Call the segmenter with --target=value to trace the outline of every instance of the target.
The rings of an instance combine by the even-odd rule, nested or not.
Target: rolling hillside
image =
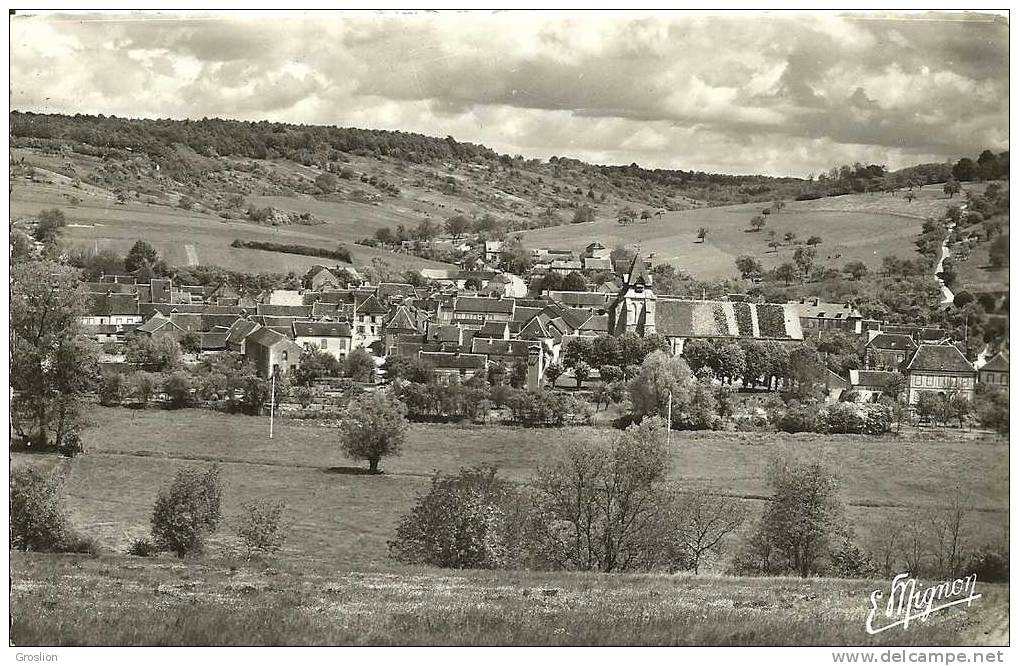
[[[766,225],[761,232],[753,231],[748,222],[762,211],[761,204],[744,204],[664,213],[645,224],[620,225],[615,219],[529,231],[524,234],[525,245],[580,249],[595,239],[610,247],[621,244],[639,244],[642,251],[655,254],[655,263],[670,263],[701,279],[737,277],[734,259],[743,253],[758,257],[766,269],[791,260],[794,247],[786,245],[773,252],[767,245],[767,233],[773,229],[780,240],[786,232],[794,232],[802,241],[815,234],[823,239],[818,249],[819,260],[838,267],[856,259],[876,268],[884,256],[895,254],[905,258],[917,252],[914,243],[925,218],[941,216],[950,201],[938,185],[918,189],[916,200],[909,202],[900,194],[852,194],[807,201],[791,201],[779,212],[766,216]],[[701,226],[709,231],[703,243],[698,241],[697,232]]]

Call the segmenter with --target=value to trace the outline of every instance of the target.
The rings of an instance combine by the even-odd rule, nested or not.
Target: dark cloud
[[[637,16],[478,12],[430,14],[322,14],[257,17],[144,15],[16,17],[12,22],[12,101],[14,108],[185,117],[209,115],[360,125],[420,131],[488,143],[501,150],[546,156],[564,152],[594,159],[661,166],[805,174],[844,160],[895,162],[948,158],[1008,145],[1008,22],[1002,17],[969,14],[708,16],[666,14]]]

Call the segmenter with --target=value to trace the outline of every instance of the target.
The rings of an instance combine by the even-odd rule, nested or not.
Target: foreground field
[[[109,556],[97,558],[11,553],[11,638],[13,645],[436,645],[952,645],[1005,645],[1008,641],[1008,585],[978,585],[982,597],[969,608],[962,606],[933,615],[928,621],[870,636],[864,631],[870,590],[887,588],[887,581],[773,578],[756,579],[711,577],[477,571],[446,573],[406,570],[398,574],[366,573],[309,573],[288,568],[287,563],[195,562]]]
[[[524,237],[527,245],[581,249],[594,239],[609,247],[637,242],[644,253],[655,252],[655,262],[670,263],[701,279],[737,277],[734,259],[743,253],[758,257],[766,269],[791,260],[795,247],[786,245],[774,252],[767,246],[766,233],[773,229],[780,240],[786,232],[796,233],[802,242],[815,234],[824,240],[818,248],[818,262],[840,268],[850,261],[861,261],[873,268],[879,267],[883,257],[895,254],[901,257],[912,257],[916,250],[914,242],[926,217],[942,215],[950,201],[937,184],[920,189],[915,200],[909,203],[902,194],[856,194],[805,201],[789,201],[780,213],[768,215],[766,227],[760,232],[750,231],[750,219],[759,214],[765,205],[760,203],[697,209],[666,213],[646,224],[619,225],[615,219],[600,219],[592,223],[561,226],[527,232]],[[704,243],[697,241],[697,230],[703,226],[709,231]]]
[[[221,461],[225,480],[224,515],[232,519],[244,501],[264,496],[285,499],[293,525],[285,552],[288,559],[340,568],[393,570],[385,545],[434,470],[450,471],[483,463],[496,464],[507,478],[527,483],[538,463],[547,459],[557,446],[571,438],[610,438],[615,432],[601,427],[544,430],[496,426],[413,425],[403,455],[383,460],[381,477],[351,474],[351,466],[362,465],[342,457],[335,429],[302,422],[278,421],[273,440],[268,440],[266,419],[226,415],[201,410],[173,411],[96,408],[92,415],[96,425],[85,432],[86,454],[57,469],[65,478],[63,489],[75,526],[99,538],[104,547],[123,553],[132,539],[147,536],[154,496],[182,465]],[[930,509],[948,504],[959,491],[970,509],[966,533],[973,544],[1005,541],[1008,503],[1008,446],[1000,440],[968,439],[952,433],[939,440],[924,433],[901,438],[820,437],[816,435],[709,433],[674,433],[672,479],[679,488],[700,488],[744,498],[753,516],[762,509],[767,491],[765,476],[769,461],[782,456],[823,462],[839,474],[850,518],[863,544],[892,525],[900,527]],[[212,551],[226,555],[236,547],[229,524],[212,539]],[[48,456],[15,456],[15,464],[51,464]],[[726,567],[726,560],[712,563],[715,570]]]

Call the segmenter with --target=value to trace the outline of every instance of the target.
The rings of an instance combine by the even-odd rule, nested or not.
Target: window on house
[[[933,376],[925,376],[924,381],[924,385],[928,387],[933,386],[933,380],[934,380]]]
[[[327,349],[328,345],[328,340],[324,338],[320,340],[320,348],[324,350],[325,349]]]
[[[1006,374],[1001,374],[999,377],[999,383],[1003,385],[1007,385],[1008,383],[1008,375]]]
[[[284,362],[288,361],[288,353],[287,351],[283,351],[281,354],[282,361],[284,361]]]

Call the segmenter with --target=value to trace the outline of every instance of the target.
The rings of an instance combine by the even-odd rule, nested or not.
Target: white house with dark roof
[[[834,303],[821,301],[819,297],[802,298],[798,301],[790,301],[789,305],[793,308],[800,319],[800,326],[806,336],[824,331],[841,331],[852,334],[861,334],[862,315],[856,308],[847,303]]]
[[[949,344],[920,344],[903,367],[903,372],[906,376],[908,384],[908,404],[915,404],[920,394],[924,392],[932,392],[944,395],[960,394],[970,399],[974,397],[977,378],[977,371],[958,348]]]
[[[292,323],[294,342],[309,351],[314,350],[328,353],[338,360],[344,359],[351,350],[353,337],[350,324],[346,322],[324,321],[296,321]]]
[[[298,365],[303,348],[286,336],[276,331],[263,327],[253,332],[246,338],[244,355],[254,363],[257,372],[260,377],[267,378],[276,373],[284,374],[293,371]]]
[[[418,351],[418,359],[429,365],[434,371],[437,382],[448,384],[452,381],[466,381],[477,375],[485,376],[487,369],[487,357],[480,354],[435,351],[437,352]]]
[[[452,314],[452,322],[461,325],[479,329],[487,322],[492,321],[498,322],[503,321],[507,322],[513,320],[515,305],[515,300],[511,298],[495,298],[466,296],[456,298],[453,305]]]

